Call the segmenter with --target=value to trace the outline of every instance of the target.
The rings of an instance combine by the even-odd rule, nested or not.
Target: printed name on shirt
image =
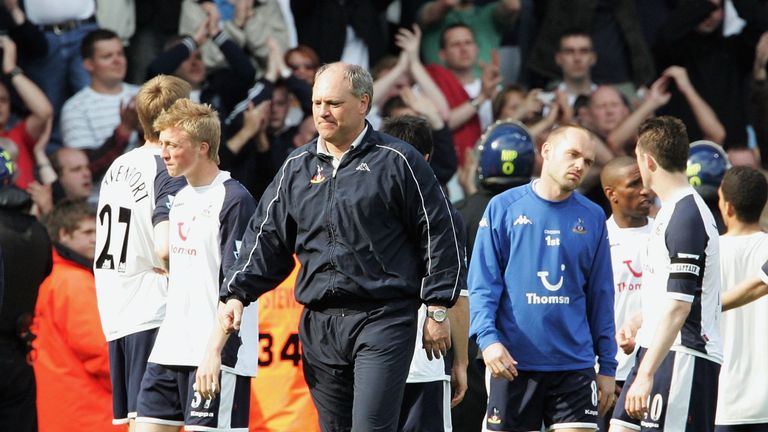
[[[105,176],[102,182],[105,186],[110,184],[113,182],[126,183],[131,188],[131,192],[136,203],[148,197],[148,189],[145,182],[143,180],[143,174],[138,168],[121,165],[120,166],[111,168]]]

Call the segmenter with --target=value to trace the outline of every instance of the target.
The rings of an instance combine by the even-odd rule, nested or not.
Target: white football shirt
[[[155,252],[154,225],[167,220],[170,203],[175,193],[186,184],[184,178],[174,179],[169,176],[160,155],[160,148],[144,146],[118,157],[112,164],[102,180],[97,213],[96,248],[94,271],[101,322],[107,340],[111,341],[130,334],[158,327],[164,318],[167,277],[154,270],[163,266]]]
[[[720,372],[716,424],[723,425],[730,425],[754,423],[768,423],[768,371],[766,360],[768,356],[768,346],[765,342],[764,329],[768,329],[768,297],[764,297],[749,304],[723,313],[721,324],[723,343],[723,363]],[[726,291],[747,278],[760,276],[760,268],[768,259],[768,233],[758,232],[749,235],[737,236],[720,236],[720,257],[722,289]]]
[[[667,301],[676,300],[692,303],[690,312],[671,347],[672,351],[683,352],[722,364],[722,342],[720,336],[720,319],[721,313],[720,288],[719,237],[714,218],[700,196],[689,186],[678,191],[669,199],[663,202],[652,228],[643,265],[642,313],[643,321],[637,336],[638,343],[646,349],[650,346],[657,328],[666,325],[662,320],[663,306]]]
[[[170,272],[166,316],[160,328],[149,361],[160,364],[197,367],[202,362],[211,331],[217,324],[216,317],[219,300],[219,288],[227,271],[235,262],[246,227],[256,208],[255,200],[244,187],[222,170],[210,185],[199,187],[186,186],[176,196],[171,207],[169,244],[170,254]],[[222,368],[244,376],[255,376],[258,362],[258,305],[255,301],[245,308],[239,333],[230,336],[222,352]]]
[[[610,246],[615,293],[614,302],[615,323],[617,331],[628,318],[641,310],[642,301],[641,297],[643,269],[642,264],[653,222],[653,218],[648,218],[648,222],[645,226],[634,228],[619,228],[612,215],[606,222]],[[627,356],[620,348],[616,356],[618,363],[616,374],[616,381],[625,381],[633,365],[637,347],[632,354]]]

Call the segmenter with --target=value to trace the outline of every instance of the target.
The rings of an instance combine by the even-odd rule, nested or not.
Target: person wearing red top
[[[46,126],[53,116],[53,109],[47,97],[35,83],[24,75],[23,71],[17,66],[16,45],[8,36],[0,36],[0,49],[2,49],[2,61],[1,68],[5,79],[0,82],[0,137],[10,139],[16,145],[15,160],[19,173],[15,184],[22,189],[26,189],[29,184],[34,180],[35,165],[39,163],[42,167],[48,163],[45,153],[45,145],[36,146],[37,141],[46,130]],[[8,86],[12,87],[18,94],[29,112],[28,116],[15,124],[12,129],[7,129],[11,112],[10,90]],[[5,143],[0,146],[5,147]]]
[[[54,208],[48,219],[48,230],[54,242],[52,272],[41,284],[36,306],[33,331],[37,336],[34,342],[33,364],[37,383],[37,403],[39,430],[46,432],[70,431],[93,432],[126,430],[125,426],[112,426],[112,395],[109,372],[108,347],[102,329],[98,311],[92,264],[95,253],[96,211],[83,200],[64,200]]]

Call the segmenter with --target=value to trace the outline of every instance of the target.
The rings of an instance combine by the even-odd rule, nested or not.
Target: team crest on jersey
[[[318,164],[317,167],[317,171],[315,175],[310,179],[310,183],[313,184],[318,184],[323,182],[327,179],[323,173],[323,167]]]
[[[495,407],[493,408],[492,409],[492,415],[487,419],[487,423],[490,424],[497,425],[501,423],[501,419],[499,415],[499,410]]]
[[[577,218],[577,220],[576,224],[573,228],[572,230],[574,233],[581,234],[586,234],[587,230],[584,226],[584,222],[581,218]]]

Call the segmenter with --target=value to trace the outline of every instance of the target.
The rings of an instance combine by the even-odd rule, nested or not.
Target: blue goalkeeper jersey
[[[470,331],[482,350],[495,342],[501,342],[518,363],[517,369],[532,371],[565,371],[593,367],[597,356],[601,375],[614,376],[617,365],[615,336],[613,275],[604,213],[600,207],[576,192],[561,202],[546,201],[535,193],[532,182],[497,195],[491,200],[479,224],[469,271],[469,284],[471,323]]]

